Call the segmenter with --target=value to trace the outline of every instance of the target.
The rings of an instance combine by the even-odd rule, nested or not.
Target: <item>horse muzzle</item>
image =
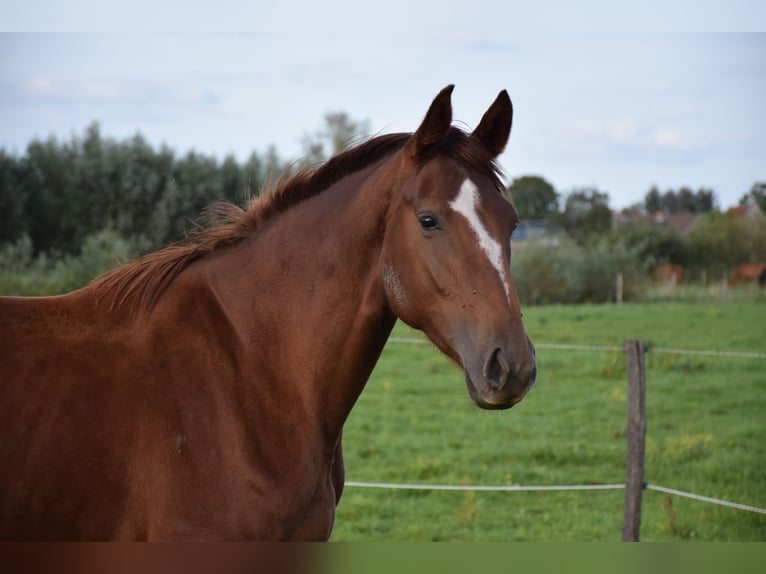
[[[528,347],[514,352],[504,347],[495,347],[485,356],[477,355],[462,358],[466,383],[471,398],[480,408],[493,410],[508,409],[522,400],[534,384],[537,374],[535,352],[531,341],[527,341]]]

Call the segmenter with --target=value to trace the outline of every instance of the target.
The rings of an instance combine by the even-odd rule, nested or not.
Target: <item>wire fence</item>
[[[580,491],[611,490],[625,490],[625,484],[554,485],[477,485],[467,486],[461,485],[413,484],[346,481],[345,486],[351,487],[402,490],[460,491],[482,492],[521,492],[544,491]],[[766,509],[740,503],[733,502],[647,483],[643,485],[644,489],[657,491],[723,506],[762,514],[766,514]]]
[[[353,487],[404,490],[520,492],[531,491],[588,491],[625,489],[625,484],[550,485],[448,485],[410,484],[346,481],[346,486]],[[762,514],[766,514],[766,509],[754,506],[688,492],[648,483],[644,483],[643,488],[726,507]],[[766,359],[766,353],[663,348],[647,347],[646,352],[670,354],[691,355],[756,359]],[[626,347],[609,345],[552,344],[536,343],[535,348],[583,351],[614,351],[623,352]],[[388,342],[397,344],[433,345],[429,340],[420,338],[391,337]]]
[[[766,353],[758,352],[721,351],[709,350],[681,349],[653,347],[649,346],[647,352],[666,354],[709,356],[749,358],[766,359]],[[606,345],[557,344],[535,343],[535,348],[586,351],[611,351],[624,352],[624,346]],[[388,342],[399,344],[410,344],[433,345],[428,339],[414,338],[391,337]]]
[[[610,490],[620,489],[624,489],[625,484],[600,484],[578,485],[542,485],[532,486],[510,485],[485,486],[479,485],[439,485],[417,484],[406,484],[371,482],[362,482],[346,481],[344,485],[355,487],[407,490],[461,491],[485,491],[508,492],[537,491]]]

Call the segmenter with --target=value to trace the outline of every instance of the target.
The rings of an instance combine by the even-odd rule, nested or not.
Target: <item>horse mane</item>
[[[208,207],[203,213],[206,224],[195,223],[195,228],[180,240],[97,277],[92,284],[99,300],[107,300],[111,309],[127,305],[132,312],[151,309],[175,278],[194,261],[217,249],[233,245],[255,234],[262,225],[297,204],[317,195],[348,175],[370,166],[404,147],[412,133],[396,133],[376,137],[336,155],[318,167],[302,169],[282,181],[284,173],[272,192],[256,194],[243,208],[228,202],[218,202]],[[504,187],[500,178],[500,169],[483,146],[469,137],[465,132],[453,127],[436,152],[455,158],[471,169],[489,177],[499,192],[503,193]],[[429,157],[416,160],[423,164]]]

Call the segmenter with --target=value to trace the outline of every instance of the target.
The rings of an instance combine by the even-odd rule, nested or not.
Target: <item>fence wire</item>
[[[514,492],[537,491],[573,491],[614,490],[625,489],[625,484],[554,485],[497,485],[493,486],[485,485],[450,485],[408,484],[373,482],[346,481],[345,486],[352,487],[403,490],[459,491],[475,491]],[[753,506],[700,495],[652,484],[645,484],[644,489],[653,490],[718,505],[762,514],[766,514],[766,509]]]
[[[480,485],[446,485],[406,484],[371,482],[362,482],[346,481],[344,485],[355,487],[406,490],[462,491],[490,491],[507,492],[540,491],[593,490],[604,490],[625,489],[625,484],[600,484],[578,485],[535,485],[531,486],[511,485],[484,486]]]
[[[751,358],[766,359],[766,353],[743,351],[725,351],[682,349],[653,347],[649,346],[647,352],[654,353],[688,355]],[[624,351],[624,346],[603,345],[562,344],[548,343],[535,343],[535,348],[546,349],[573,350],[582,351],[616,351],[620,352]],[[432,345],[430,341],[426,339],[416,338],[390,337],[388,342],[399,344],[409,344]]]
[[[650,484],[646,484],[645,488],[649,490],[653,490],[679,496],[701,501],[719,505],[762,514],[766,514],[766,509],[739,503],[732,502],[691,493],[677,490],[657,485]]]

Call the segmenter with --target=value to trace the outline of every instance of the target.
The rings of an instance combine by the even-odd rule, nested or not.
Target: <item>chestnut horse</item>
[[[522,400],[536,378],[535,350],[523,327],[518,299],[509,271],[510,239],[518,214],[504,195],[495,159],[508,142],[513,106],[503,90],[470,134],[452,126],[451,85],[437,95],[415,133],[378,136],[329,160],[324,166],[289,177],[270,196],[253,199],[246,210],[228,204],[216,207],[217,221],[183,240],[115,270],[81,290],[52,298],[0,298],[0,538],[7,540],[324,540],[329,538],[344,480],[341,445],[342,427],[378,359],[397,318],[426,333],[430,340],[463,368],[469,395],[480,408],[505,409]]]
[[[733,287],[741,283],[757,283],[762,286],[764,286],[764,277],[766,277],[766,263],[744,263],[737,266],[733,271],[729,277],[729,282]]]

